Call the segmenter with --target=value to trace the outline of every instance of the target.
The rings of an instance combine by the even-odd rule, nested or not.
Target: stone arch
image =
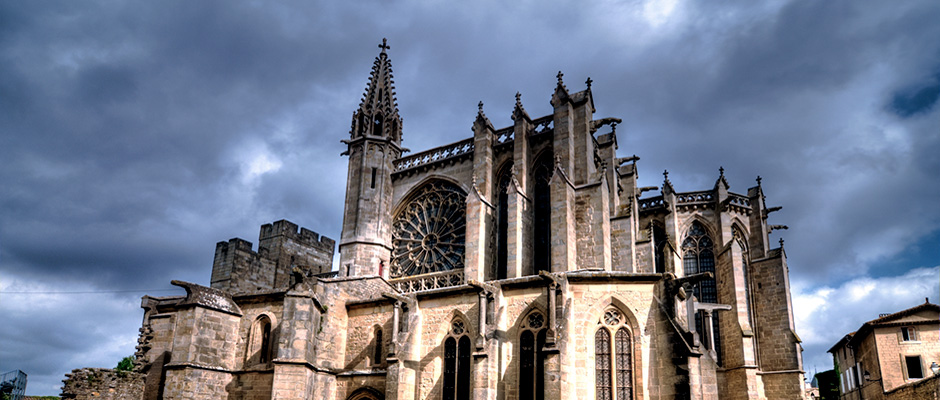
[[[474,325],[470,322],[475,320],[471,318],[462,311],[455,308],[446,314],[446,317],[441,321],[445,321],[437,326],[434,332],[434,339],[430,342],[434,343],[441,342],[450,334],[452,323],[459,320],[463,323],[466,329],[466,334],[471,337],[475,337],[474,335],[476,330]]]
[[[644,398],[645,388],[643,370],[643,346],[644,338],[648,337],[648,332],[645,332],[636,316],[636,310],[628,305],[625,299],[614,292],[592,304],[585,313],[590,319],[585,323],[580,325],[577,329],[579,335],[584,338],[585,343],[590,343],[586,352],[588,364],[593,366],[596,362],[594,344],[595,335],[598,328],[598,321],[602,322],[605,312],[609,309],[615,309],[620,312],[626,321],[623,326],[627,327],[632,337],[632,382],[633,398],[637,399]],[[596,381],[595,371],[593,367],[587,369],[591,376],[586,381],[593,385]]]
[[[460,189],[465,196],[469,192],[470,188],[451,177],[439,174],[430,174],[411,186],[392,209],[392,216],[399,214],[406,205],[419,193],[421,189],[427,185],[437,181],[443,181],[453,185]]]
[[[275,349],[277,330],[277,323],[276,316],[272,313],[265,311],[255,316],[249,328],[248,337],[246,342],[245,363],[246,366],[270,364],[275,355]]]
[[[712,238],[713,242],[718,243],[716,240],[720,237],[719,230],[715,224],[699,212],[695,212],[683,220],[678,229],[677,245],[681,246],[682,241],[687,237],[690,229],[695,222],[699,222],[704,228],[710,238]]]
[[[376,389],[368,386],[364,386],[357,389],[350,394],[347,398],[347,400],[383,400],[385,394]]]

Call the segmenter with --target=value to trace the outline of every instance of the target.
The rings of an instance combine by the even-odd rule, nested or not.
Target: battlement
[[[261,291],[278,290],[286,290],[289,286],[291,273],[294,268],[300,268],[312,275],[330,271],[336,241],[286,220],[280,220],[275,222],[262,225],[259,234],[259,245],[257,251],[253,251],[251,242],[238,238],[233,238],[216,244],[211,281],[211,287],[233,294],[237,293],[241,294]]]
[[[272,223],[262,225],[260,229],[259,240],[263,243],[268,240],[281,236],[288,238],[298,243],[309,246],[324,249],[333,249],[335,245],[335,240],[319,234],[319,233],[301,227],[289,221],[283,219]]]

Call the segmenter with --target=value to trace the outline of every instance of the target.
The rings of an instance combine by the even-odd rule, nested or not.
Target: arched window
[[[655,273],[665,273],[666,271],[665,263],[667,238],[666,233],[662,226],[656,224],[652,224],[653,237],[653,241],[655,245],[655,254],[654,258],[655,262]]]
[[[266,315],[260,315],[252,325],[248,345],[248,350],[246,355],[247,365],[268,364],[272,360],[273,324],[270,318]]]
[[[521,327],[520,342],[520,361],[519,388],[518,399],[523,400],[542,400],[544,396],[544,355],[542,351],[545,343],[546,327],[545,316],[540,312],[534,311],[525,318]]]
[[[463,268],[465,247],[466,219],[466,195],[459,187],[446,181],[434,181],[421,187],[395,217],[392,227],[393,250],[389,277],[395,278]]]
[[[381,328],[376,327],[374,335],[374,340],[373,365],[380,365],[384,363],[385,358],[383,352],[383,333]]]
[[[633,400],[633,348],[632,335],[626,323],[626,319],[619,310],[610,307],[598,322],[598,327],[595,334],[595,378],[596,400]]]
[[[508,201],[509,197],[507,192],[511,178],[511,163],[503,168],[497,180],[497,239],[496,275],[495,273],[495,279],[505,279],[507,275],[508,251]]]
[[[715,269],[715,258],[713,250],[713,243],[701,223],[695,221],[690,228],[682,244],[684,272],[686,276],[699,273],[711,272],[713,277],[701,281],[693,287],[693,295],[702,303],[718,303],[716,279],[714,278]],[[721,343],[719,331],[719,318],[717,313],[712,317],[713,325],[712,330],[714,337],[715,351],[718,356],[717,363],[721,365]],[[696,331],[703,335],[708,333],[703,329],[702,315],[700,313],[695,316]],[[708,343],[708,340],[703,340],[702,343]]]
[[[547,152],[540,157],[533,168],[534,188],[533,196],[534,200],[533,224],[534,254],[533,260],[535,273],[539,271],[551,271],[551,196],[549,182],[554,172],[553,156],[551,152]]]
[[[471,359],[470,354],[471,350],[470,341],[464,322],[459,319],[452,320],[450,331],[444,342],[444,353],[443,400],[470,400],[470,381]]]

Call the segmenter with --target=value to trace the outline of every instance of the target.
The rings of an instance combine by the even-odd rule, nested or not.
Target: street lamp
[[[936,375],[940,374],[940,365],[937,364],[937,362],[932,362],[932,365],[931,363],[930,368],[934,375]]]

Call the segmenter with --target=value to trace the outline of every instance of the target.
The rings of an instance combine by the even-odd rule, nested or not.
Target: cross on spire
[[[563,74],[560,70],[556,76],[558,80],[558,83],[561,84],[563,80],[563,78],[562,80],[564,74]]]
[[[756,179],[758,187],[759,186],[761,186],[762,177],[758,175]]]
[[[589,76],[585,82],[588,89],[591,89],[591,86],[593,81]]]
[[[382,49],[382,53],[386,53],[384,52],[391,47],[387,45],[387,39],[385,38],[382,39],[382,44],[378,45],[378,47]]]
[[[481,101],[479,101],[478,106],[478,110],[481,114],[483,111],[483,107],[484,103]]]

